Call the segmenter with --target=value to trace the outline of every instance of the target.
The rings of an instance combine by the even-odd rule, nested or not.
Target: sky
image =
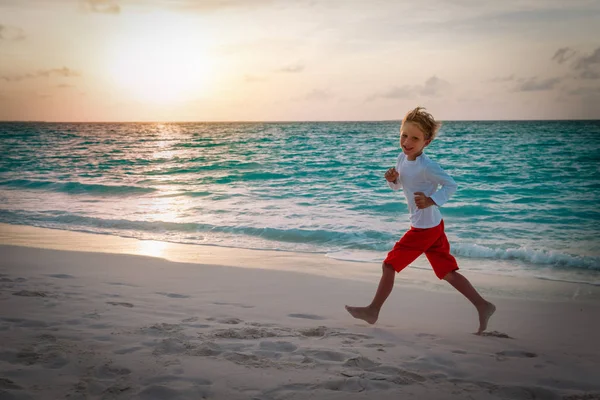
[[[401,0],[0,0],[0,120],[108,122],[133,121],[286,121],[397,120],[417,105],[426,107],[438,120],[600,119],[600,0],[422,0],[418,2]]]

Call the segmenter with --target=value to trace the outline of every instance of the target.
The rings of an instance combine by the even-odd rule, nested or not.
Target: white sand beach
[[[411,268],[401,273],[376,325],[370,325],[350,317],[343,305],[367,305],[375,291],[381,265],[336,261],[320,255],[148,242],[100,235],[0,224],[0,399],[393,399],[600,399],[600,318],[600,286],[468,273],[469,280],[498,307],[485,336],[472,335],[478,326],[475,309],[446,283],[438,281],[430,271]]]

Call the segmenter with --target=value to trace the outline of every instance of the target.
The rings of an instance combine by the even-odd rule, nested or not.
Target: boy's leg
[[[479,328],[476,334],[481,334],[487,327],[488,321],[495,311],[496,309],[495,305],[489,302],[482,297],[471,284],[468,279],[456,271],[451,271],[443,279],[450,283],[450,284],[468,299],[477,309],[479,317]]]
[[[363,307],[356,307],[346,306],[347,311],[354,317],[365,321],[373,325],[377,320],[381,308],[393,289],[395,277],[395,274],[403,269],[419,257],[431,244],[436,238],[431,236],[428,229],[423,229],[411,228],[402,237],[388,254],[382,265],[382,275],[375,295],[370,305]]]
[[[439,238],[425,253],[435,272],[439,279],[444,279],[469,300],[477,309],[479,316],[479,328],[476,334],[481,334],[487,327],[488,321],[497,308],[494,305],[486,300],[479,294],[466,277],[457,272],[458,268],[455,258],[450,253],[450,245],[444,232],[442,231]],[[439,226],[443,230],[443,221]]]
[[[355,318],[364,320],[370,324],[374,324],[378,318],[380,310],[386,300],[392,291],[394,284],[395,276],[396,272],[392,266],[384,263],[382,265],[382,274],[376,293],[370,305],[366,307],[359,307],[345,306],[346,310]]]

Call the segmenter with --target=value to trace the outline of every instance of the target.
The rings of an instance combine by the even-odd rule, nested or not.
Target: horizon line
[[[271,123],[340,123],[349,122],[353,123],[384,122],[401,122],[402,119],[361,120],[194,120],[184,121],[146,120],[134,121],[136,120],[124,121],[80,121],[76,120],[70,121],[27,120],[0,120],[0,123],[35,123],[60,124],[64,123],[85,124],[142,124],[171,124],[200,123]],[[600,121],[600,117],[598,118],[540,119],[440,119],[439,122],[547,122],[590,121]]]

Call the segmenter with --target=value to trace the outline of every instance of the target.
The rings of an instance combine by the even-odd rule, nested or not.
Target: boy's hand
[[[425,196],[423,192],[415,192],[414,194],[414,198],[417,208],[422,209],[428,208],[429,207],[435,205],[435,202],[429,197]]]
[[[390,182],[394,182],[398,179],[399,175],[394,166],[386,171],[385,176],[386,180]]]

